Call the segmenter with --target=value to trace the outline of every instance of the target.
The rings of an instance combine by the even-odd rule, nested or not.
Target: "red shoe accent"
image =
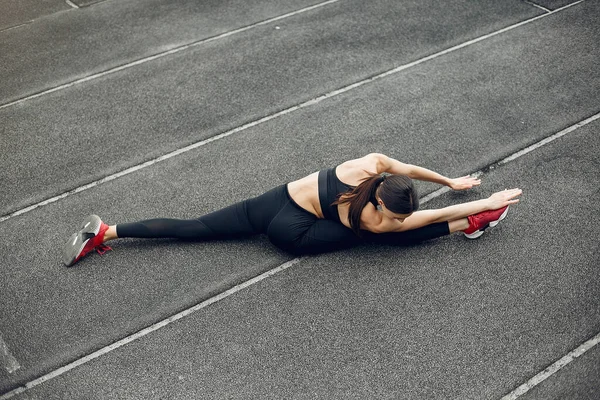
[[[112,248],[104,244],[102,244],[98,246],[94,249],[98,252],[99,255],[104,255],[107,251],[112,250]]]
[[[97,234],[88,240],[82,250],[76,258],[73,263],[74,264],[86,255],[93,250],[95,250],[101,255],[112,249],[108,246],[103,244],[103,241],[105,233],[109,228],[109,226],[103,222],[101,222],[100,228]]]
[[[502,208],[495,210],[485,211],[472,215],[468,216],[469,226],[466,230],[463,231],[466,237],[473,239],[477,238],[483,234],[485,229],[489,226],[493,227],[497,225],[500,221],[506,217],[508,211],[509,205]]]

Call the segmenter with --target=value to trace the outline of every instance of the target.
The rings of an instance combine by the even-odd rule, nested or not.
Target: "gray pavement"
[[[49,0],[41,2],[36,0],[0,0],[0,8],[2,12],[0,15],[0,33],[4,34],[7,32],[2,32],[22,25],[30,23],[35,20],[57,13],[67,11],[72,8],[64,0]],[[4,84],[7,81],[3,80]]]
[[[528,392],[523,398],[527,400],[560,399],[567,399],[594,400],[598,398],[598,382],[600,382],[600,348],[596,347],[589,351],[582,356],[575,362],[570,364],[562,370],[556,377],[545,381]]]
[[[530,4],[540,6],[550,10],[555,10],[558,9],[558,8],[574,3],[568,0],[541,0],[539,1],[535,1],[529,2]]]
[[[0,193],[0,212],[8,213],[176,149],[316,97],[322,94],[538,14],[537,10],[518,2],[500,7],[492,1],[478,3],[479,9],[456,7],[441,9],[423,4],[408,10],[405,3],[392,3],[380,0],[365,7],[358,1],[345,1],[267,25],[157,60],[33,100],[18,106],[0,109],[0,117],[7,122],[1,127],[4,140],[0,149],[6,155],[0,162],[0,168],[8,172],[1,181],[6,190]],[[24,160],[19,150],[22,146],[28,148],[28,157]],[[37,74],[39,67],[35,64],[26,68]],[[428,16],[427,23],[423,23],[423,14]],[[454,27],[444,31],[440,26]],[[404,24],[395,24],[400,17]]]
[[[507,220],[475,242],[456,235],[411,248],[369,247],[310,258],[292,268],[159,331],[27,392],[26,398],[158,398],[498,398],[600,330],[600,281],[594,279],[597,264],[588,254],[598,254],[598,244],[579,240],[582,234],[594,232],[599,205],[588,200],[598,188],[591,167],[582,172],[576,165],[591,166],[600,148],[600,122],[485,175],[486,186],[462,198],[477,198],[491,193],[493,188],[510,181],[525,189],[528,200],[513,208]],[[597,368],[588,369],[582,370],[575,381],[558,377],[563,394],[585,391],[598,395]],[[565,225],[559,210],[565,210],[580,223]],[[436,199],[429,207],[452,204],[451,195]],[[545,202],[559,196],[550,207]],[[538,214],[536,221],[523,217]],[[568,258],[568,269],[561,265]],[[544,223],[547,229],[535,229]],[[545,214],[535,212],[543,207]]]
[[[485,186],[470,193],[446,194],[426,205],[435,207],[484,196],[507,186],[521,186],[527,193],[504,224],[472,243],[456,235],[412,248],[367,247],[312,258],[171,325],[23,393],[22,398],[162,398],[167,397],[500,398],[600,330],[597,227],[598,161],[600,125],[597,121],[485,175]],[[6,265],[1,271],[0,333],[22,368],[12,374],[0,370],[0,393],[11,390],[291,259],[262,238],[201,244],[160,241],[125,240],[103,257],[92,255],[70,270],[60,266],[59,248],[84,215],[94,211],[111,223],[158,216],[193,217],[341,161],[375,150],[455,176],[475,171],[598,112],[599,4],[588,1],[286,114],[133,173],[1,222],[0,250]],[[2,214],[6,214],[154,157],[233,128],[491,32],[544,13],[526,2],[450,2],[443,8],[421,2],[337,2],[264,25],[0,109],[2,123]],[[194,13],[184,18],[171,2],[104,2],[60,15],[54,14],[1,35],[29,28],[31,41],[40,31],[69,22],[82,32],[51,51],[67,59],[76,55],[87,32],[102,47],[73,67],[37,64],[23,73],[59,71],[56,81],[44,79],[20,88],[12,74],[3,104],[38,91],[177,46],[305,7],[307,3],[260,3],[243,13],[234,3],[212,4],[209,14],[194,11],[209,22],[207,30],[185,28]],[[527,396],[598,395],[596,352],[590,352]],[[119,15],[124,37],[145,24],[163,35],[137,44],[108,29],[104,37],[94,25]],[[3,58],[0,68],[17,71],[18,62]],[[160,4],[176,14],[152,14]],[[419,185],[424,194],[437,188],[432,184]],[[98,66],[93,59],[105,54],[105,64]],[[85,18],[97,20],[86,29]]]
[[[8,77],[0,82],[1,104],[5,104],[73,81],[186,45],[203,41],[275,17],[299,10],[318,3],[314,1],[269,0],[255,1],[251,7],[241,0],[213,1],[187,1],[167,2],[159,0],[131,0],[127,1],[108,1],[81,9],[72,9],[63,1],[55,2],[67,8],[68,12],[48,15],[35,19],[34,23],[1,34],[0,52],[10,63],[1,64],[3,76]],[[32,12],[36,7],[23,7]]]

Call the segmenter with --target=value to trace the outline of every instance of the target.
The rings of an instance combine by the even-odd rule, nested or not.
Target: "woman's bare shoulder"
[[[379,233],[381,222],[382,224],[382,216],[372,204],[368,203],[363,209],[361,213],[360,221],[361,229],[369,231],[375,233]]]
[[[373,174],[377,174],[379,170],[384,155],[377,153],[372,153],[360,158],[346,161],[338,166],[336,170],[337,177],[343,182],[356,187],[364,179]]]

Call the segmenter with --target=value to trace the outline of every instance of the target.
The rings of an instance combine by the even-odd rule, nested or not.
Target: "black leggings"
[[[154,238],[176,238],[190,240],[200,240],[227,239],[265,233],[274,245],[293,254],[316,254],[351,247],[366,241],[398,245],[412,244],[449,234],[448,222],[437,223],[413,230],[397,233],[374,234],[363,230],[360,238],[350,229],[338,222],[319,218],[297,205],[290,197],[285,184],[254,198],[240,202],[225,208],[192,220],[164,219],[154,219],[131,223],[119,224],[116,228],[118,237]]]

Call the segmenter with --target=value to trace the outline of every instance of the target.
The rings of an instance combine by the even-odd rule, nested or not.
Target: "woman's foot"
[[[496,210],[485,211],[472,215],[468,216],[469,226],[466,230],[462,231],[466,237],[470,239],[475,239],[481,236],[486,228],[495,226],[507,216],[509,205]]]
[[[68,267],[74,264],[91,251],[95,249],[101,255],[111,248],[103,244],[104,240],[104,236],[109,227],[97,215],[89,215],[83,222],[80,230],[72,235],[64,246],[63,253],[63,263]]]

